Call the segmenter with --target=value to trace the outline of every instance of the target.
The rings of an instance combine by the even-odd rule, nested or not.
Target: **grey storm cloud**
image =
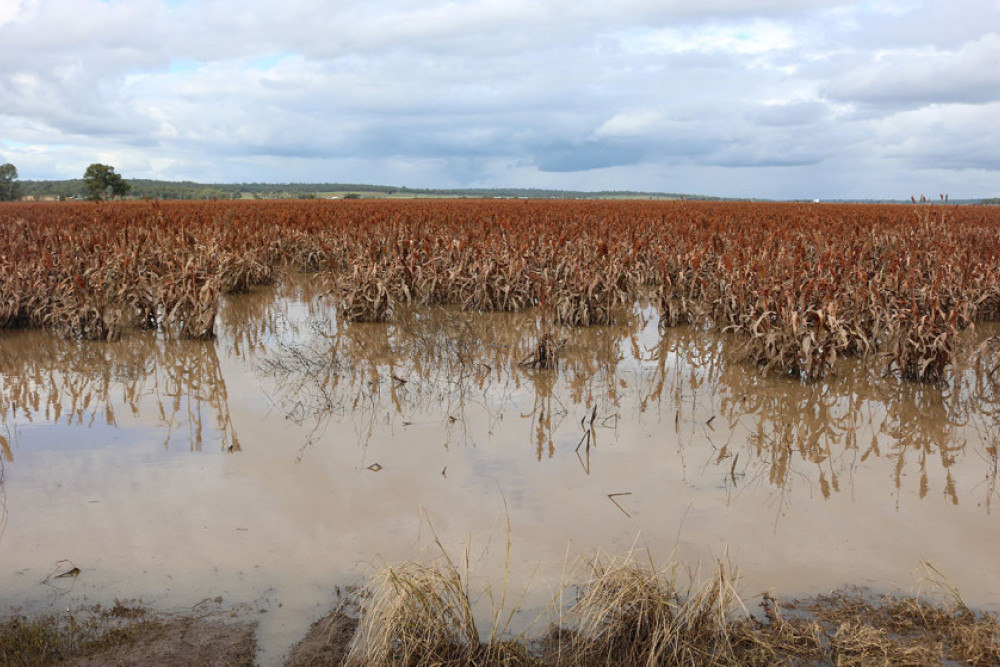
[[[609,167],[635,164],[641,161],[644,156],[643,147],[636,145],[615,144],[604,142],[586,141],[579,144],[551,144],[539,147],[534,156],[534,162],[540,170],[550,172],[571,172],[584,171]]]
[[[362,181],[420,186],[530,186],[581,189],[651,189],[765,197],[832,196],[907,196],[915,186],[983,196],[996,194],[998,148],[993,119],[1000,96],[1000,3],[983,0],[938,3],[927,0],[709,0],[695,4],[678,0],[450,0],[236,1],[230,0],[0,0],[0,160],[16,163],[23,178],[75,178],[97,158],[134,177],[238,181]]]

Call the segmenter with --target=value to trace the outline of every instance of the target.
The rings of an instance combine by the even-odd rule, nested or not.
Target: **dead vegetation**
[[[923,596],[877,595],[862,589],[843,590],[804,601],[781,602],[764,592],[757,612],[752,614],[738,595],[738,575],[721,562],[707,578],[693,573],[682,586],[677,565],[661,571],[627,558],[597,559],[590,564],[591,579],[579,586],[574,601],[539,641],[525,641],[523,635],[507,639],[491,630],[485,640],[475,626],[470,590],[456,568],[447,561],[428,566],[409,563],[377,572],[362,592],[361,616],[344,665],[477,665],[481,666],[548,665],[555,667],[610,665],[651,667],[661,665],[879,665],[1000,664],[1000,627],[996,615],[973,612],[954,593],[937,602]],[[351,621],[338,612],[320,623],[338,630],[329,634],[328,651],[344,651]]]
[[[659,572],[626,559],[594,562],[592,577],[559,629],[558,664],[579,665],[610,664],[622,665],[693,664],[715,664],[733,658],[733,650],[725,630],[740,600],[732,587],[733,579],[721,565],[715,576],[698,589],[683,593],[676,587],[675,573]]]
[[[840,591],[802,602],[782,603],[766,593],[761,596],[760,613],[750,614],[737,593],[737,574],[720,562],[711,578],[680,593],[676,586],[676,569],[661,573],[625,560],[594,567],[596,575],[567,617],[572,620],[568,642],[564,641],[554,665],[721,665],[826,664],[849,665],[935,665],[949,663],[977,665],[1000,665],[1000,627],[996,615],[972,612],[956,594],[937,604],[919,596],[878,595],[862,589]]]
[[[397,567],[389,567],[377,573],[368,583],[362,593],[363,614],[348,657],[348,665],[362,665],[462,664],[478,650],[479,638],[470,603],[458,573],[451,564],[426,566],[415,563],[408,563]]]
[[[375,575],[361,592],[361,615],[345,664],[352,667],[405,665],[414,667],[438,665],[502,665],[509,667],[540,664],[523,645],[494,636],[482,641],[473,612],[473,603],[463,578],[455,565],[446,559],[429,566],[412,563],[386,568]]]
[[[129,327],[157,328],[183,338],[212,338],[220,297],[270,281],[282,265],[326,274],[344,322],[387,322],[397,304],[452,305],[475,311],[510,311],[537,306],[545,324],[581,326],[610,325],[652,289],[665,327],[701,322],[742,336],[744,359],[773,372],[816,380],[834,372],[837,358],[848,354],[879,361],[886,371],[910,380],[937,382],[945,379],[961,343],[958,333],[975,322],[1000,319],[1000,214],[987,207],[928,205],[914,209],[907,206],[664,202],[354,201],[350,202],[117,202],[94,204],[9,204],[0,206],[0,223],[7,232],[0,240],[0,327],[46,327],[76,338],[117,340]]]
[[[564,589],[572,601],[538,640],[528,638],[534,627],[513,636],[496,608],[489,628],[479,627],[472,609],[480,592],[470,590],[468,574],[444,556],[428,566],[412,562],[381,569],[357,593],[361,618],[351,618],[339,608],[315,623],[289,654],[285,665],[301,667],[308,665],[539,667],[710,665],[1000,665],[1000,621],[995,614],[972,611],[929,565],[933,587],[924,595],[876,594],[866,589],[846,589],[802,601],[781,601],[765,592],[753,612],[740,597],[736,570],[720,561],[705,578],[674,565],[659,570],[629,557],[595,559],[586,565],[589,576],[584,583]],[[157,614],[140,606],[118,603],[110,608],[95,607],[68,613],[29,617],[16,612],[0,621],[0,665],[254,665],[253,627],[208,619]]]

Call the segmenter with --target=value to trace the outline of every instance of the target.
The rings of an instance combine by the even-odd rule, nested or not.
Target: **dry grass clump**
[[[630,561],[613,559],[605,564],[597,560],[593,565],[593,577],[567,615],[563,629],[569,639],[557,649],[556,662],[561,665],[690,665],[731,664],[738,658],[738,646],[734,643],[731,628],[735,615],[743,608],[735,589],[736,575],[720,563],[711,579],[682,593],[677,589],[675,572],[657,571]]]
[[[429,566],[410,562],[396,567],[388,567],[375,574],[360,592],[362,614],[345,664],[355,666],[402,666],[411,667],[456,665],[501,665],[510,667],[538,664],[525,647],[519,643],[497,639],[482,641],[474,617],[469,593],[456,566],[446,557]]]
[[[560,652],[566,651],[562,661],[568,664],[654,664],[667,656],[671,628],[682,603],[678,594],[657,572],[628,563],[613,562],[606,566],[598,562],[594,564],[594,577],[583,590],[578,601],[570,611],[565,629],[569,639],[565,647],[560,646]]]
[[[479,637],[469,600],[459,574],[450,564],[425,566],[415,563],[406,563],[396,567],[388,567],[379,572],[367,583],[362,592],[362,615],[347,662],[352,665],[405,665],[464,664],[478,651]]]
[[[767,593],[762,596],[761,615],[750,615],[736,592],[737,575],[720,563],[711,578],[680,593],[676,585],[676,568],[658,571],[625,558],[593,565],[593,577],[550,640],[545,663],[561,667],[583,665],[752,665],[801,664],[876,665],[1000,664],[1000,626],[995,615],[972,612],[955,593],[949,601],[939,605],[920,597],[874,596],[863,590],[837,592],[800,603],[782,604]]]

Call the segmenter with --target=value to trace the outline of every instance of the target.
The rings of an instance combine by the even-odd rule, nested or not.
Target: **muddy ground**
[[[136,635],[123,643],[107,647],[92,654],[66,660],[65,664],[76,667],[93,666],[137,667],[151,665],[163,667],[185,667],[193,665],[217,667],[243,665],[255,665],[256,644],[253,624],[231,624],[219,621],[187,618],[154,623],[140,629]]]
[[[217,618],[160,614],[142,607],[116,604],[111,610],[96,607],[32,617],[13,613],[0,622],[0,665],[71,665],[75,667],[112,665],[120,667],[154,665],[163,667],[256,665],[255,624],[242,620],[222,620]]]
[[[685,658],[652,664],[715,664],[734,664],[857,665],[1000,665],[1000,628],[995,615],[974,612],[961,605],[942,604],[915,597],[873,594],[863,589],[850,589],[802,601],[779,602],[765,593],[759,614],[729,620],[723,632],[704,637],[702,647],[691,647]],[[13,613],[0,622],[0,666],[14,665],[133,666],[247,666],[256,665],[255,625],[236,613],[187,616],[161,614],[143,607],[117,604],[111,609],[94,608],[32,618]],[[626,636],[612,636],[586,643],[585,653],[573,653],[579,648],[571,631],[554,627],[542,637],[511,651],[476,650],[484,667],[499,666],[563,667],[593,664],[646,664],[646,658],[634,650],[644,644],[642,629],[626,628]],[[359,622],[336,609],[313,623],[302,639],[285,654],[282,666],[344,665]],[[461,651],[456,661],[441,661],[441,655],[407,655],[406,664],[468,664]],[[726,643],[728,659],[720,661],[710,659]]]
[[[137,667],[151,665],[162,667],[185,667],[196,665],[207,667],[257,666],[256,625],[245,612],[222,612],[191,616],[161,613],[140,605],[118,603],[109,609],[98,606],[32,617],[14,611],[0,621],[0,666],[17,665],[69,665],[75,667]],[[338,665],[344,662],[358,621],[336,611],[315,622],[283,659],[282,664],[297,667],[312,665]]]

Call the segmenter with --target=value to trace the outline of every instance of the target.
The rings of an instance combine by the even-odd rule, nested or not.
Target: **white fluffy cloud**
[[[995,118],[1000,97],[1000,3],[987,0],[927,1],[715,0],[698,3],[656,0],[546,0],[348,0],[340,2],[233,0],[0,0],[0,160],[16,163],[23,178],[76,177],[94,160],[111,162],[128,176],[225,181],[357,181],[425,186],[529,186],[583,189],[647,189],[767,197],[905,197],[922,187],[963,196],[997,195],[1000,168]]]

